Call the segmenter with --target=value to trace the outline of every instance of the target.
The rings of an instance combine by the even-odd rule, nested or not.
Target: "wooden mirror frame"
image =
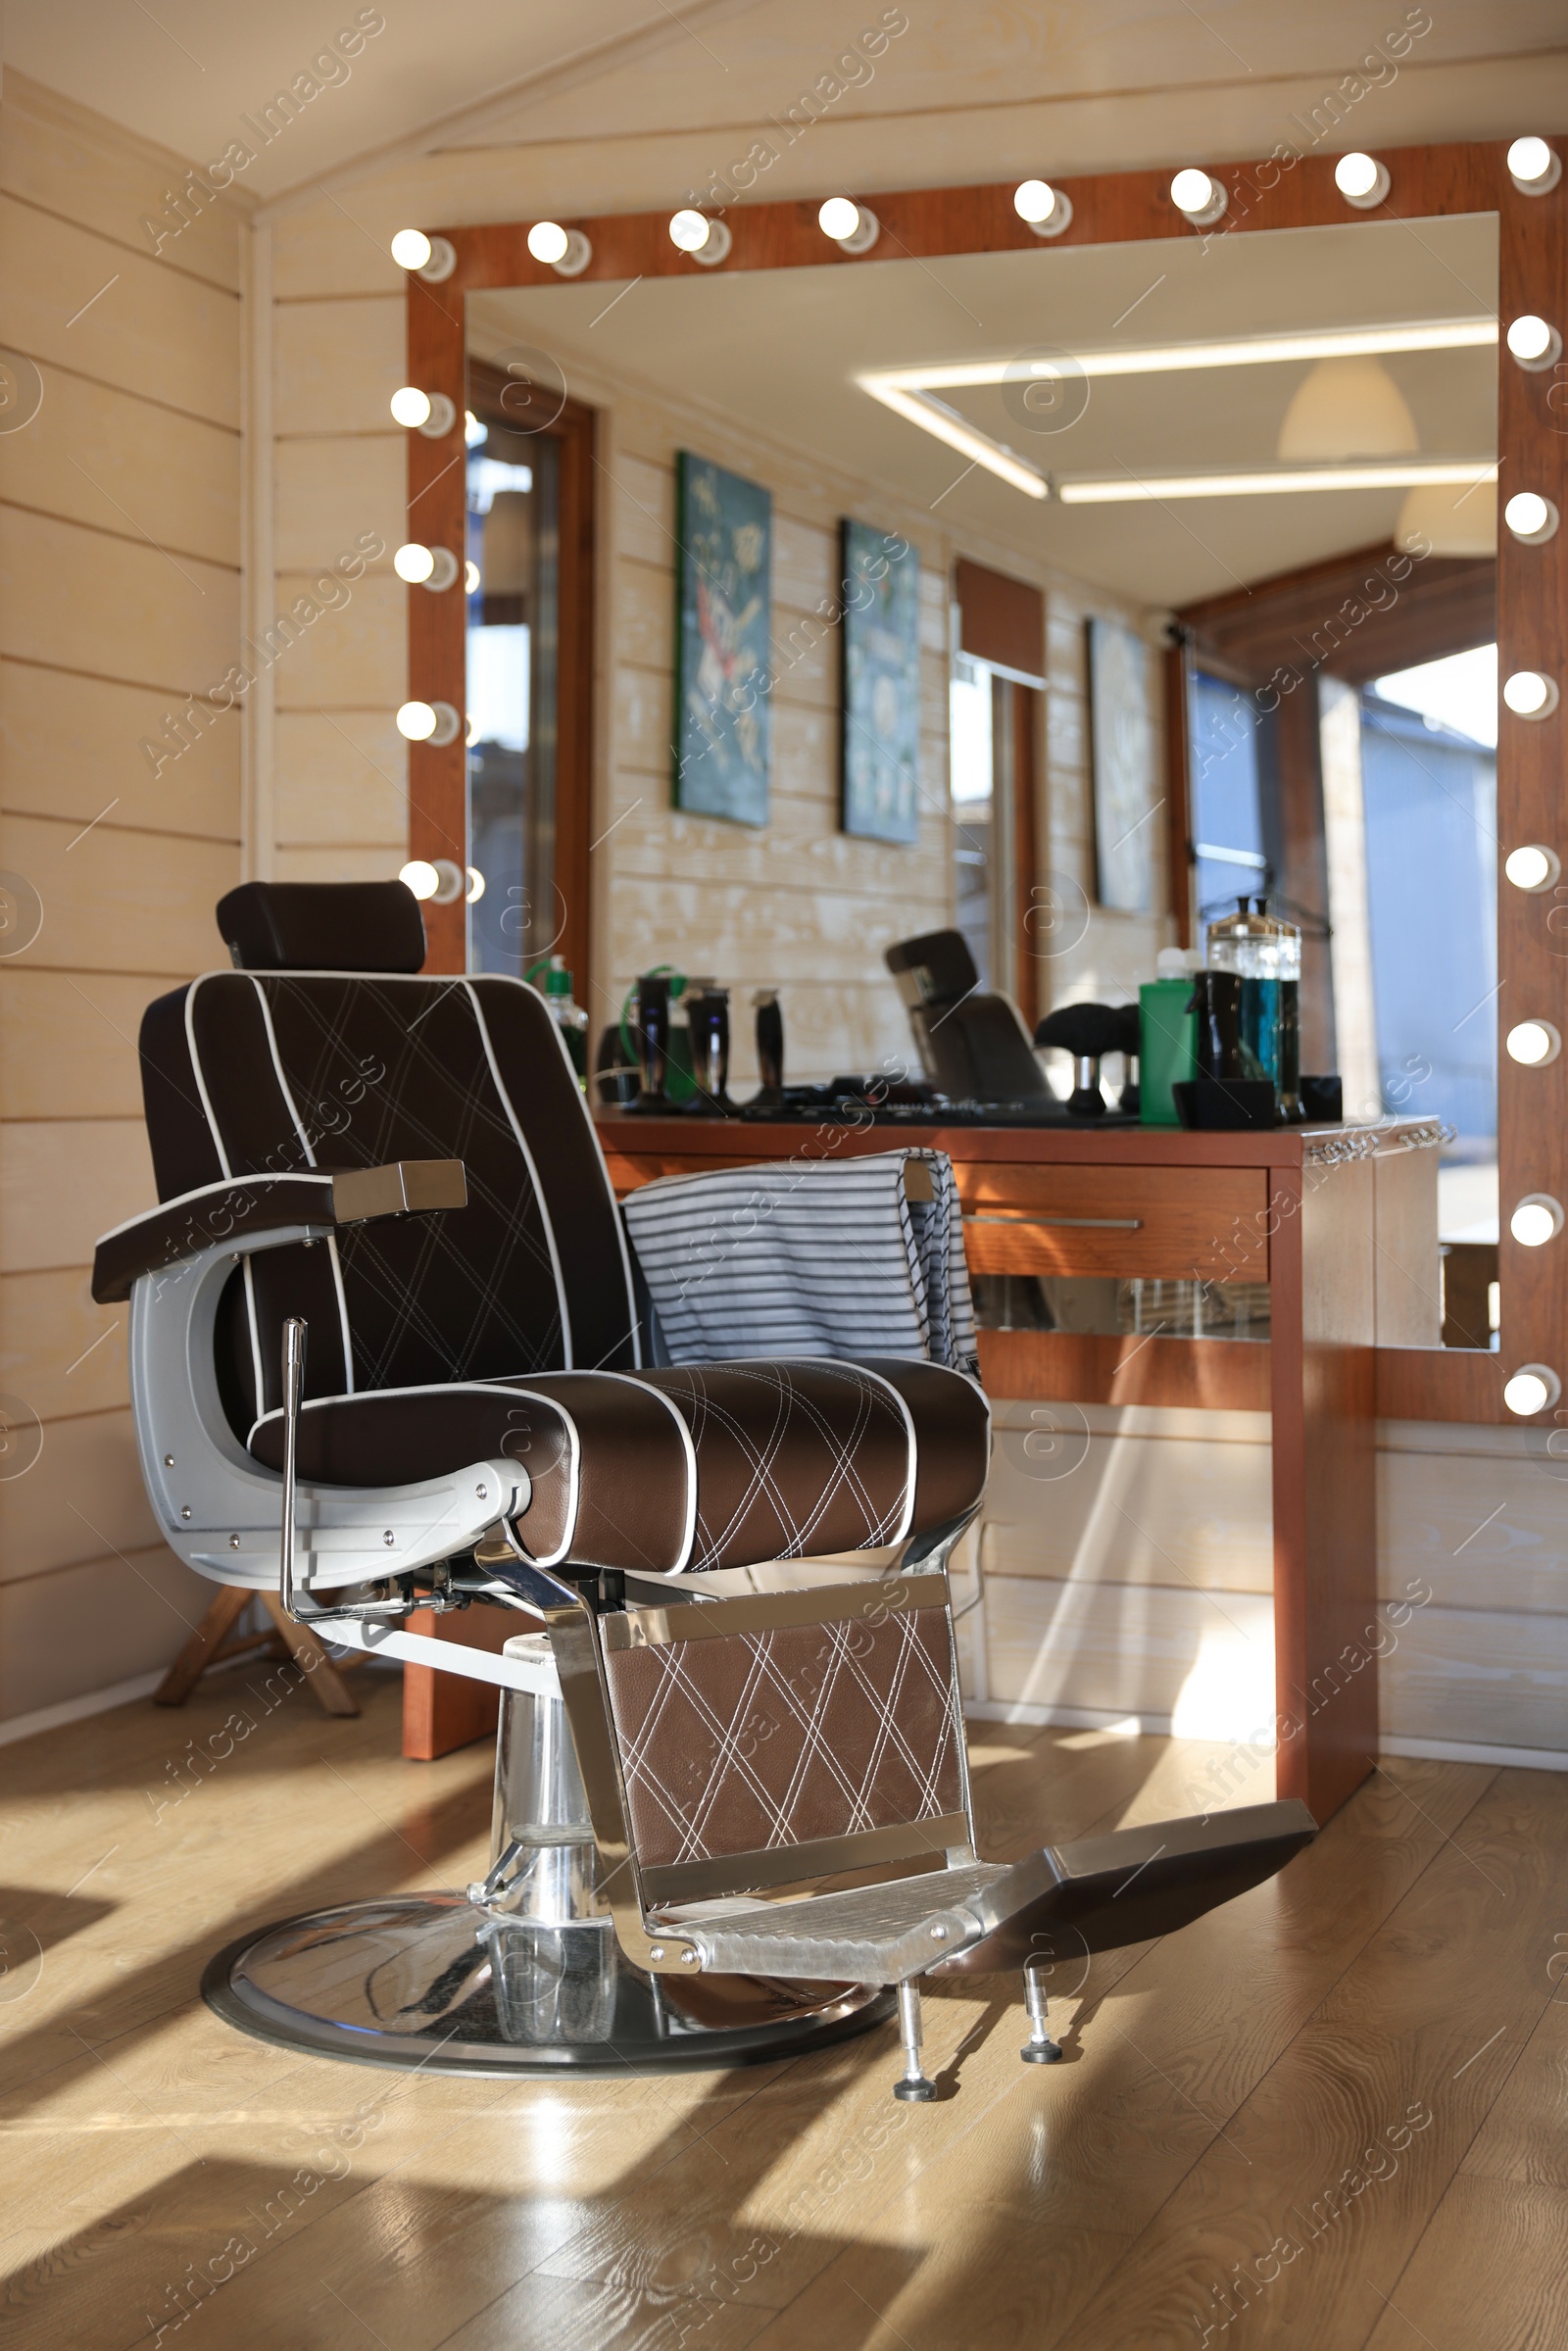
[[[1507,1216],[1523,1195],[1543,1192],[1568,1204],[1568,1053],[1534,1070],[1508,1060],[1501,1039],[1517,1020],[1541,1017],[1568,1038],[1568,843],[1558,842],[1568,693],[1560,710],[1539,722],[1500,712],[1498,752],[1498,1100],[1500,1351],[1394,1347],[1377,1350],[1380,1416],[1512,1424],[1501,1395],[1506,1376],[1528,1362],[1553,1368],[1568,1386],[1568,1288],[1553,1257],[1568,1238],[1528,1252],[1510,1238]],[[1505,491],[1537,490],[1568,514],[1568,363],[1535,373],[1512,361],[1504,339],[1506,322],[1527,312],[1568,325],[1568,178],[1543,196],[1521,193],[1507,171],[1505,141],[1383,149],[1392,184],[1382,204],[1359,211],[1337,190],[1333,155],[1204,166],[1227,189],[1227,212],[1211,231],[1196,230],[1169,200],[1169,169],[1061,179],[1073,219],[1055,248],[1494,213],[1499,220],[1498,461]],[[457,264],[443,282],[408,278],[408,381],[453,401],[460,424],[444,440],[408,435],[410,538],[463,549],[466,490],[463,444],[468,293],[561,282],[527,252],[528,222],[443,228]],[[812,200],[733,208],[730,253],[707,269],[670,243],[667,211],[562,221],[592,240],[586,281],[734,273],[739,270],[861,266],[823,235]],[[1045,249],[1013,210],[1011,179],[1004,183],[868,194],[882,231],[871,259],[913,259]],[[1496,626],[1503,675],[1527,668],[1568,685],[1568,529],[1538,545],[1519,542],[1499,531]],[[409,694],[465,706],[465,605],[462,596],[410,590]],[[466,834],[465,746],[410,746],[411,857],[450,856]],[[1502,879],[1502,857],[1528,842],[1559,850],[1566,873],[1557,889],[1528,895]],[[462,970],[466,952],[464,907],[426,908],[431,970]],[[1535,1423],[1568,1422],[1568,1397]]]

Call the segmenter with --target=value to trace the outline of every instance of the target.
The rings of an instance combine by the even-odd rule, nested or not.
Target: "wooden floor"
[[[328,1722],[299,1689],[272,1700],[241,1671],[210,1681],[180,1715],[138,1704],[0,1751],[0,2347],[91,2351],[177,2341],[180,2351],[947,2351],[1287,2345],[1324,2351],[1562,2351],[1568,2321],[1568,1777],[1391,1761],[1286,1876],[1172,1939],[1106,1958],[1054,2009],[1068,2062],[1024,2068],[1018,1985],[1004,1979],[929,1997],[927,2059],[947,2095],[925,2108],[895,2104],[890,2029],[816,2059],[710,2077],[526,2084],[405,2077],[275,2051],[219,2024],[196,1996],[206,1957],[247,1927],[341,1898],[465,1883],[483,1859],[490,1795],[484,1747],[422,1766],[399,1760],[396,1683],[364,1678],[365,1718]],[[1210,1751],[1188,1742],[975,1727],[972,1749],[986,1850],[1004,1858],[1041,1837],[1203,1808]],[[1266,1795],[1266,1763],[1231,1798]]]

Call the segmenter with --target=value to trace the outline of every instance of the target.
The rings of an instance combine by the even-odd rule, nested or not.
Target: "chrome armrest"
[[[219,1246],[243,1252],[263,1237],[301,1228],[301,1238],[317,1238],[348,1225],[385,1216],[462,1208],[467,1201],[466,1170],[459,1160],[398,1161],[371,1168],[229,1179],[190,1191],[109,1232],[96,1245],[91,1290],[96,1303],[125,1300],[139,1277],[182,1264]]]

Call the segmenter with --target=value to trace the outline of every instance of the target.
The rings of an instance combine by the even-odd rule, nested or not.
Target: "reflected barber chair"
[[[896,943],[885,952],[885,960],[905,1002],[925,1077],[953,1100],[1001,1104],[1037,1104],[1051,1110],[1056,1102],[1015,1007],[1005,996],[979,990],[979,973],[961,932],[946,930]]]
[[[211,1962],[203,1988],[218,2013],[259,2037],[340,2057],[472,2073],[727,2065],[827,2044],[899,2013],[906,2056],[896,2094],[923,2099],[918,1986],[923,1976],[1013,1969],[1025,1976],[1032,2063],[1054,2056],[1042,1992],[1047,1962],[1162,1934],[1276,1872],[1315,1832],[1303,1806],[1282,1803],[1048,1847],[1011,1866],[976,1856],[946,1560],[982,1495],[990,1438],[984,1396],[959,1368],[970,1326],[948,1162],[919,1152],[815,1169],[816,1247],[802,1258],[754,1212],[724,1262],[697,1274],[709,1341],[726,1297],[743,1326],[707,1362],[649,1361],[624,1232],[571,1065],[542,999],[517,980],[425,976],[419,908],[401,884],[250,885],[218,909],[234,963],[151,1005],[140,1047],[160,1206],[98,1244],[93,1295],[129,1300],[132,1398],[145,1483],[171,1547],[213,1580],[267,1589],[324,1641],[476,1676],[503,1689],[491,1868],[465,1891],[346,1904],[249,1935]],[[917,1326],[934,1338],[851,1357],[828,1342],[780,1359],[756,1347],[781,1264],[798,1264],[804,1329],[818,1283],[830,1335],[849,1292],[895,1313],[929,1281],[953,1286]],[[683,1275],[669,1233],[705,1213],[701,1179],[661,1193],[635,1219],[673,1329]],[[409,1633],[408,1616],[479,1600],[514,1608],[520,1629],[500,1655]],[[854,1171],[860,1212],[830,1229],[834,1191]]]

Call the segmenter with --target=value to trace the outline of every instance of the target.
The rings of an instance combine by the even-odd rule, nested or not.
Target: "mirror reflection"
[[[1489,216],[921,261],[880,255],[816,269],[510,289],[470,297],[468,679],[473,963],[537,974],[559,947],[593,770],[560,744],[588,651],[562,670],[561,614],[600,567],[595,709],[614,710],[612,857],[595,861],[615,974],[586,1019],[602,1066],[631,1061],[638,975],[671,974],[670,1093],[693,1064],[676,983],[695,959],[731,994],[728,1082],[740,1099],[759,1087],[749,1005],[764,990],[782,1004],[792,1083],[875,1071],[922,1075],[885,949],[956,930],[980,989],[1010,999],[1026,1028],[1077,1005],[1134,1006],[1156,980],[1189,990],[1194,964],[1260,954],[1295,998],[1295,1068],[1339,1083],[1346,1117],[1432,1116],[1448,1130],[1440,1181],[1446,1342],[1486,1347],[1495,1327],[1496,222]],[[1133,1072],[1121,1049],[1085,1055],[1069,1019],[1039,1060],[1054,1097],[1091,1082],[1116,1116]],[[691,569],[693,544],[726,552]]]

